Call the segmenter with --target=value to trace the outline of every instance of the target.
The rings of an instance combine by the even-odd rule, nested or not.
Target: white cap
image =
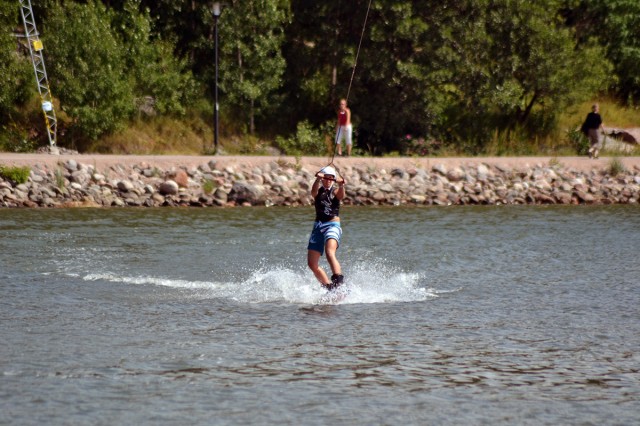
[[[335,169],[333,167],[329,166],[325,166],[319,171],[321,172],[325,175],[331,175],[335,177],[336,175]]]

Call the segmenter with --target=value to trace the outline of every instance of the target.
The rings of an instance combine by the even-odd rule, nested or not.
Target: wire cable
[[[372,0],[369,0],[367,9],[364,20],[360,38],[357,49],[351,76],[347,92],[345,99],[348,102],[352,85],[354,78],[362,43],[364,36],[367,24],[369,13],[371,8]],[[340,139],[341,134],[341,128],[339,125],[338,128],[332,151],[333,151],[330,161],[327,165],[333,165],[338,173],[342,177],[337,166],[336,168],[334,162],[336,151],[336,147]]]

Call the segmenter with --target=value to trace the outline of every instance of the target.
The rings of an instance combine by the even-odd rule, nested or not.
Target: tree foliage
[[[95,139],[103,134],[123,127],[134,110],[133,81],[126,69],[126,58],[121,44],[111,28],[111,21],[115,14],[99,2],[89,0],[86,4],[70,3],[53,5],[49,12],[49,16],[43,31],[47,50],[47,59],[49,64],[51,85],[55,88],[63,110],[74,120],[70,128],[72,135],[80,139],[84,137]]]
[[[583,43],[600,44],[604,49],[604,54],[598,59],[602,60],[607,59],[613,64],[615,78],[612,83],[612,87],[621,99],[633,103],[640,102],[640,75],[637,70],[640,69],[640,2],[633,0],[566,0],[563,11],[569,25],[576,29],[578,42]]]
[[[470,142],[480,149],[494,130],[507,132],[516,127],[524,127],[537,134],[550,131],[558,114],[569,104],[593,95],[607,85],[608,61],[590,62],[603,51],[587,44],[577,50],[572,30],[558,16],[559,6],[552,0],[537,2],[502,0],[456,1],[416,1],[390,0],[373,4],[349,99],[358,129],[360,144],[374,153],[400,149],[404,135],[441,139],[456,144]],[[328,101],[335,105],[338,97],[348,92],[349,75],[352,70],[367,2],[355,1],[339,9],[336,4],[316,4],[307,10],[306,2],[294,3],[294,13],[301,12],[294,21],[294,34],[304,35],[298,38],[290,37],[289,51],[294,56],[291,79],[300,83],[298,93],[292,92],[291,102],[310,103],[328,109]],[[311,25],[317,17],[334,25]],[[325,114],[310,117],[319,123],[328,118]]]
[[[0,33],[0,122],[5,123],[9,122],[9,116],[16,106],[23,104],[29,98],[30,90],[34,83],[34,77],[31,65],[25,55],[20,55],[19,40],[14,34],[18,29],[18,21],[20,13],[20,9],[15,1],[0,0],[0,27],[5,30]]]
[[[64,111],[72,118],[71,133],[76,139],[95,139],[102,135],[122,128],[137,110],[147,115],[164,114],[183,115],[199,94],[198,84],[193,77],[186,60],[175,56],[173,44],[152,32],[151,19],[147,11],[141,9],[140,0],[123,0],[117,7],[108,8],[103,4],[94,0],[83,3],[52,3],[47,11],[46,39],[48,47],[48,60],[52,63],[51,79]]]
[[[529,129],[529,136],[546,134],[553,129],[556,117],[569,105],[594,95],[606,87],[609,65],[607,61],[593,61],[603,53],[601,49],[589,46],[577,50],[572,30],[565,27],[558,15],[549,11],[558,10],[553,0],[535,2],[504,0],[487,0],[459,3],[465,10],[447,7],[450,22],[441,34],[453,31],[453,36],[443,39],[455,71],[448,81],[454,99],[447,99],[446,124],[440,128],[451,132],[461,140],[473,141],[480,146],[485,143],[491,130],[509,131],[518,127]],[[445,69],[452,69],[451,65],[445,63]],[[468,16],[468,20],[455,17]]]
[[[140,0],[125,0],[121,12],[114,15],[112,26],[115,30],[122,46],[125,51],[125,68],[130,70],[133,81],[136,104],[140,105],[146,99],[152,99],[154,113],[184,115],[187,109],[193,102],[199,90],[185,59],[175,56],[173,52],[174,46],[171,42],[163,40],[159,35],[153,36],[151,28],[151,22],[147,9],[140,13]]]
[[[282,55],[281,46],[284,40],[283,28],[289,22],[289,0],[232,0],[225,9],[224,25],[220,25],[221,41],[221,62],[222,86],[231,112],[246,124],[251,135],[255,132],[255,119],[275,110],[277,100],[276,91],[283,85],[282,77],[286,63]]]
[[[640,101],[640,4],[635,0],[390,0],[371,3],[367,0],[311,2],[303,0],[227,0],[218,21],[220,62],[220,107],[225,127],[234,131],[266,135],[315,134],[334,120],[338,100],[348,96],[359,147],[374,154],[402,150],[409,134],[412,140],[434,140],[480,152],[496,132],[509,139],[541,137],[556,129],[558,116],[568,107],[612,88],[623,100]],[[181,0],[44,0],[34,6],[45,44],[45,55],[53,92],[70,121],[71,134],[78,138],[96,138],[125,126],[143,110],[155,114],[180,116],[212,102],[214,82],[214,20],[210,3]],[[26,63],[10,36],[0,34],[0,115],[25,99]],[[19,5],[0,0],[0,18],[15,26]]]

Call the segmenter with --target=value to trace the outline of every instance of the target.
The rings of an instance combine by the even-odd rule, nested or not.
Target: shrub
[[[414,137],[410,134],[408,134],[401,140],[400,144],[404,155],[411,156],[424,156],[436,154],[441,145],[439,141],[432,139],[426,139],[422,137]]]
[[[215,182],[209,179],[207,179],[203,184],[203,192],[207,194],[212,194],[216,188],[216,186]]]
[[[575,150],[578,155],[587,155],[589,148],[589,143],[587,137],[581,132],[580,127],[580,123],[579,123],[567,129],[566,136],[569,143]]]
[[[28,139],[27,131],[23,129],[16,123],[10,123],[0,127],[0,151],[13,152],[31,152],[35,150],[37,144],[33,141]]]
[[[29,167],[0,166],[0,176],[6,180],[10,181],[16,184],[23,184],[27,182],[29,176],[31,171]]]
[[[615,157],[610,160],[608,171],[611,176],[616,176],[619,174],[626,172],[626,169],[624,165],[619,158]]]
[[[230,155],[266,155],[268,152],[267,147],[267,143],[256,136],[246,134],[239,136],[234,136],[225,140],[219,147],[220,152]]]
[[[89,141],[124,127],[134,110],[134,85],[131,73],[122,71],[127,69],[126,55],[127,51],[110,25],[114,15],[113,10],[95,0],[81,3],[69,2],[63,5],[59,2],[54,2],[48,11],[49,16],[44,26],[47,37],[47,60],[51,65],[48,69],[51,80],[56,82],[56,93],[65,111],[73,120],[68,137],[73,136],[83,149]]]
[[[64,188],[65,184],[65,179],[64,174],[61,168],[59,167],[55,170],[54,174],[57,187],[62,190]]]
[[[287,155],[325,155],[329,149],[326,140],[328,129],[331,125],[327,123],[320,129],[314,127],[306,120],[298,123],[297,127],[296,134],[288,138],[277,137],[276,142],[279,148]],[[331,147],[332,142],[329,142]]]

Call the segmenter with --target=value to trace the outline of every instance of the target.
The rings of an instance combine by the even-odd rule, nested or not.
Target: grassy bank
[[[517,129],[506,132],[495,132],[480,153],[471,152],[464,147],[440,145],[436,143],[437,149],[428,149],[428,156],[447,157],[477,155],[484,156],[561,156],[581,155],[586,143],[577,130],[594,102],[599,102],[605,126],[619,128],[640,128],[640,108],[622,106],[610,99],[604,98],[575,105],[559,117],[555,131],[548,135],[532,139],[524,136],[525,132]],[[211,116],[206,112],[194,113],[182,118],[158,117],[134,121],[126,129],[82,146],[76,145],[70,135],[59,134],[59,146],[88,153],[142,155],[206,155],[214,152],[214,139]],[[226,119],[220,118],[219,147],[221,152],[230,155],[273,155],[278,152],[274,148],[277,138],[264,139],[235,131],[226,126]],[[22,119],[16,121],[10,133],[0,140],[0,150],[8,152],[29,152],[38,148],[29,138],[44,131],[41,114],[36,110],[40,104],[34,103],[21,113]],[[312,139],[326,139],[317,143],[330,144],[333,134],[323,135],[327,132],[314,129]],[[636,148],[630,152],[604,151],[601,155],[640,155],[640,148]],[[356,138],[354,154],[358,156],[369,156],[367,150],[358,147]],[[389,157],[412,155],[404,152],[395,152],[384,155]],[[309,138],[308,134],[291,136]],[[29,124],[35,127],[27,130]]]

